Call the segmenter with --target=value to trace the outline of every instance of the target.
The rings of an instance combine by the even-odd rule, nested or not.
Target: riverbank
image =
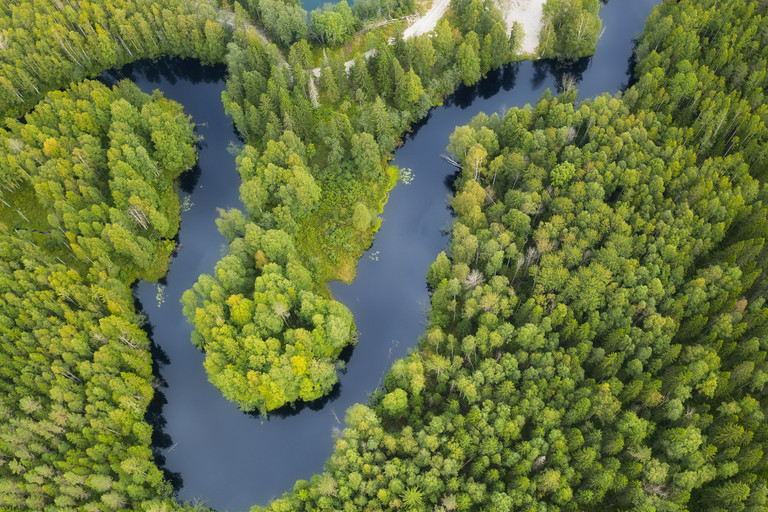
[[[535,55],[539,44],[540,35],[544,24],[543,19],[543,7],[547,0],[499,0],[499,6],[502,10],[507,26],[508,33],[511,33],[514,23],[518,23],[522,28],[524,36],[519,52],[523,54]]]
[[[523,30],[524,37],[519,50],[520,55],[525,55],[535,58],[537,54],[541,31],[543,27],[543,7],[547,0],[499,0],[499,6],[507,26],[507,35],[511,34],[516,22]],[[446,14],[450,7],[450,0],[434,0],[429,9],[421,16],[407,18],[413,22],[403,31],[403,39],[405,40],[427,34],[434,30],[438,23]],[[354,59],[349,59],[344,62],[347,73],[354,63]],[[366,51],[362,54],[365,59],[370,58],[376,51],[371,49]],[[321,70],[319,66],[310,71],[314,77],[319,78]]]

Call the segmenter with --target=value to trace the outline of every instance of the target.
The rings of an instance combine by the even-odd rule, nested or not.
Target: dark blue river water
[[[455,126],[465,124],[479,112],[491,113],[534,102],[548,88],[555,90],[566,72],[574,77],[581,99],[619,91],[628,83],[633,44],[656,0],[612,0],[601,8],[604,31],[594,56],[564,67],[551,61],[517,63],[493,72],[474,87],[459,89],[415,127],[395,154],[394,165],[412,169],[413,182],[399,185],[391,192],[375,242],[362,258],[353,284],[330,283],[331,292],[353,312],[360,336],[335,393],[325,401],[264,419],[242,413],[208,382],[203,366],[204,356],[190,342],[191,327],[182,314],[179,298],[204,273],[210,273],[223,252],[225,241],[214,226],[218,208],[239,207],[239,180],[228,145],[238,142],[230,120],[224,113],[219,96],[224,88],[224,68],[204,68],[194,63],[168,60],[129,66],[105,76],[106,80],[129,76],[146,92],[158,88],[168,97],[181,103],[197,125],[202,138],[198,168],[183,178],[182,201],[189,206],[182,216],[177,255],[171,263],[164,287],[140,282],[135,294],[148,318],[156,351],[157,373],[163,381],[148,417],[155,427],[154,445],[158,459],[177,486],[180,501],[199,499],[217,510],[242,511],[255,504],[263,504],[291,489],[295,481],[321,471],[333,448],[333,429],[343,427],[344,411],[353,403],[362,402],[380,385],[391,363],[411,350],[424,330],[428,295],[424,278],[429,265],[448,242],[446,231],[451,221],[448,200],[453,169],[439,158]]]

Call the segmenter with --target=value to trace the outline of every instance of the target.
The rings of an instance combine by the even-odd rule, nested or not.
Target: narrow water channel
[[[334,445],[333,430],[343,428],[344,412],[352,404],[363,401],[381,382],[392,362],[414,348],[425,327],[425,314],[429,301],[425,280],[427,267],[448,243],[450,179],[454,170],[439,158],[455,126],[465,124],[480,111],[490,113],[534,102],[548,88],[555,90],[566,72],[575,78],[581,99],[619,91],[627,84],[634,37],[640,33],[646,18],[658,0],[612,0],[601,8],[604,29],[595,56],[565,67],[549,61],[516,63],[494,72],[474,87],[460,89],[414,128],[395,155],[394,165],[412,170],[413,181],[398,185],[391,193],[375,243],[359,262],[357,276],[352,285],[330,283],[331,292],[353,312],[360,336],[335,394],[326,400],[264,419],[242,413],[206,380],[202,355],[190,342],[191,327],[182,314],[179,298],[204,273],[210,273],[223,252],[224,240],[215,227],[217,208],[239,207],[239,180],[228,145],[238,143],[229,118],[224,114],[219,95],[224,88],[224,67],[207,68],[188,62],[167,60],[137,64],[104,75],[105,82],[128,76],[146,93],[156,89],[182,104],[204,138],[200,148],[198,169],[184,176],[182,200],[186,206],[179,234],[179,247],[162,287],[141,282],[134,293],[149,321],[162,383],[150,415],[157,428],[153,443],[160,462],[173,477],[181,501],[199,499],[217,510],[243,511],[253,504],[263,504],[291,489],[295,481],[320,472]]]

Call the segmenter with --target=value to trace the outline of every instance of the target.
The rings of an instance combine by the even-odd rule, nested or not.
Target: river
[[[353,284],[330,283],[332,294],[352,310],[360,336],[334,393],[326,399],[295,410],[279,411],[268,418],[242,413],[208,382],[203,365],[204,355],[189,342],[191,329],[182,313],[179,298],[204,273],[210,273],[225,250],[225,241],[214,226],[218,208],[240,207],[238,196],[239,179],[229,145],[239,143],[229,118],[224,114],[220,99],[224,86],[225,67],[206,68],[190,61],[164,60],[134,64],[103,75],[107,82],[123,77],[132,78],[145,93],[159,88],[167,97],[181,103],[197,125],[202,138],[198,167],[182,176],[181,199],[186,206],[179,232],[179,246],[162,286],[141,282],[135,288],[136,303],[148,317],[157,373],[161,381],[147,418],[155,428],[153,443],[158,463],[166,470],[182,501],[198,499],[217,510],[242,511],[255,504],[263,504],[291,489],[295,481],[321,471],[334,446],[333,430],[343,428],[344,412],[353,403],[364,402],[380,383],[392,362],[414,348],[424,330],[429,299],[425,281],[427,267],[448,243],[450,182],[454,169],[440,159],[455,126],[466,124],[478,112],[490,113],[534,102],[548,88],[555,90],[566,72],[574,77],[581,99],[620,91],[628,82],[633,43],[657,0],[612,0],[601,8],[604,31],[594,56],[564,67],[550,61],[516,63],[493,72],[473,87],[461,87],[415,127],[395,154],[394,165],[413,170],[410,184],[399,184],[390,194],[374,244],[361,259]]]

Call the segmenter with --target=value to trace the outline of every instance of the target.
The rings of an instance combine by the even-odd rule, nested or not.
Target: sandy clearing
[[[543,6],[547,0],[497,0],[502,11],[510,34],[515,21],[520,23],[524,32],[524,36],[520,51],[524,54],[535,54],[539,41],[539,37],[543,24]],[[428,33],[434,29],[449,7],[451,0],[435,0],[427,12],[402,32],[405,39]],[[309,70],[312,76],[319,79],[321,72],[321,68],[314,68]],[[366,59],[375,54],[375,49],[370,49],[363,54]],[[347,73],[355,60],[349,60],[344,63]]]
[[[403,38],[406,39],[428,33],[436,27],[437,23],[447,10],[451,0],[434,0],[434,1],[431,7],[425,14],[425,15],[419,18],[403,32]]]
[[[498,0],[510,34],[514,22],[519,22],[524,32],[524,38],[520,48],[521,53],[534,54],[538,46],[540,33],[543,27],[543,7],[547,0]],[[450,0],[435,0],[425,15],[419,18],[402,33],[404,39],[421,35],[432,31],[450,6]]]
[[[543,25],[543,7],[547,0],[500,0],[500,6],[507,24],[508,33],[511,33],[514,22],[519,22],[524,32],[524,36],[520,51],[522,54],[535,54],[539,43],[539,38]]]

